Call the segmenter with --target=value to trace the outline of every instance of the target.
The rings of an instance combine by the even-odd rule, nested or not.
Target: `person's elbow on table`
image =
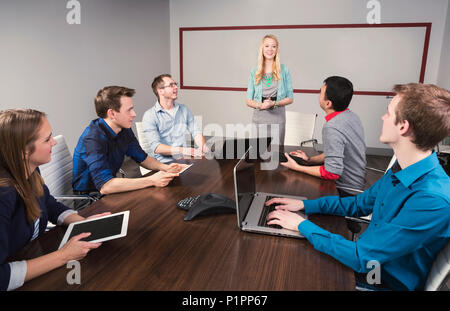
[[[99,192],[103,195],[111,194],[112,193],[110,187],[111,181],[112,179],[107,182],[100,188]]]

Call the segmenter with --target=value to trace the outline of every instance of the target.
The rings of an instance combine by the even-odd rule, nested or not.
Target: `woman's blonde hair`
[[[262,40],[259,48],[258,57],[258,62],[257,69],[255,75],[255,85],[257,85],[260,81],[264,75],[264,64],[265,60],[263,54],[264,40],[268,38],[275,40],[275,41],[277,45],[277,51],[272,68],[272,73],[276,81],[277,80],[281,80],[281,69],[279,49],[279,44],[278,40],[274,35],[270,34],[264,36]]]
[[[38,137],[38,132],[45,114],[36,110],[28,109],[12,109],[8,110],[0,111],[0,187],[13,187],[24,201],[26,210],[26,215],[28,223],[32,223],[42,214],[37,199],[43,195],[43,180],[37,170],[30,172],[28,164],[26,161],[26,153],[31,154],[35,151],[35,142]]]

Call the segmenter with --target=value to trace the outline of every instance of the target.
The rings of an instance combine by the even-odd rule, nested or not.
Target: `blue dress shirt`
[[[381,282],[396,290],[423,290],[431,266],[438,253],[447,242],[450,236],[450,179],[440,165],[435,152],[426,158],[403,169],[396,163],[379,181],[363,193],[355,197],[324,197],[316,200],[304,201],[306,214],[316,213],[358,217],[372,214],[370,225],[356,242],[347,240],[340,235],[332,234],[307,220],[299,224],[298,229],[313,245],[318,250],[328,254],[359,273],[368,273],[372,267],[366,264],[373,259],[380,263],[381,271]]]
[[[195,122],[193,114],[191,112],[185,105],[174,102],[174,106],[175,112],[174,117],[168,112],[162,108],[158,101],[157,101],[154,106],[145,112],[142,121],[142,130],[149,144],[149,150],[145,151],[162,163],[167,163],[174,159],[170,156],[166,156],[156,153],[155,150],[159,144],[164,144],[169,146],[178,147],[186,146],[186,133],[190,133],[193,139],[199,134],[202,134],[202,130],[199,125]]]
[[[92,121],[82,134],[75,149],[73,157],[73,180],[72,185],[74,190],[79,191],[99,191],[106,182],[115,177],[121,167],[126,154],[138,163],[140,163],[146,159],[147,155],[140,146],[132,130],[123,128],[117,135],[101,117]]]

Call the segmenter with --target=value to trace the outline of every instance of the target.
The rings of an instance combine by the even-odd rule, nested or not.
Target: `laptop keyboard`
[[[281,229],[283,228],[279,225],[268,225],[267,222],[267,215],[271,212],[275,210],[275,206],[280,205],[278,204],[274,204],[267,206],[266,206],[264,202],[264,206],[259,220],[258,225],[263,227],[267,227]],[[265,202],[266,202],[273,198],[275,198],[271,196],[267,196]]]

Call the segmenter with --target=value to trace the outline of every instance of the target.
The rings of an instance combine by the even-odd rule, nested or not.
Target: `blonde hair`
[[[278,40],[274,35],[270,34],[264,36],[262,40],[259,48],[257,69],[255,75],[255,85],[257,85],[260,81],[264,75],[264,67],[265,59],[263,54],[264,40],[268,38],[271,39],[275,40],[277,47],[277,51],[273,64],[272,69],[272,73],[276,81],[277,80],[281,80],[281,69],[279,49],[279,44]]]
[[[37,170],[30,172],[29,167],[26,162],[26,153],[32,154],[35,149],[35,142],[38,137],[38,132],[45,114],[36,110],[28,109],[9,109],[11,110],[0,111],[0,140],[1,144],[0,153],[0,187],[13,187],[24,201],[25,205],[27,221],[31,224],[41,215],[41,210],[37,199],[43,195],[43,180]]]

